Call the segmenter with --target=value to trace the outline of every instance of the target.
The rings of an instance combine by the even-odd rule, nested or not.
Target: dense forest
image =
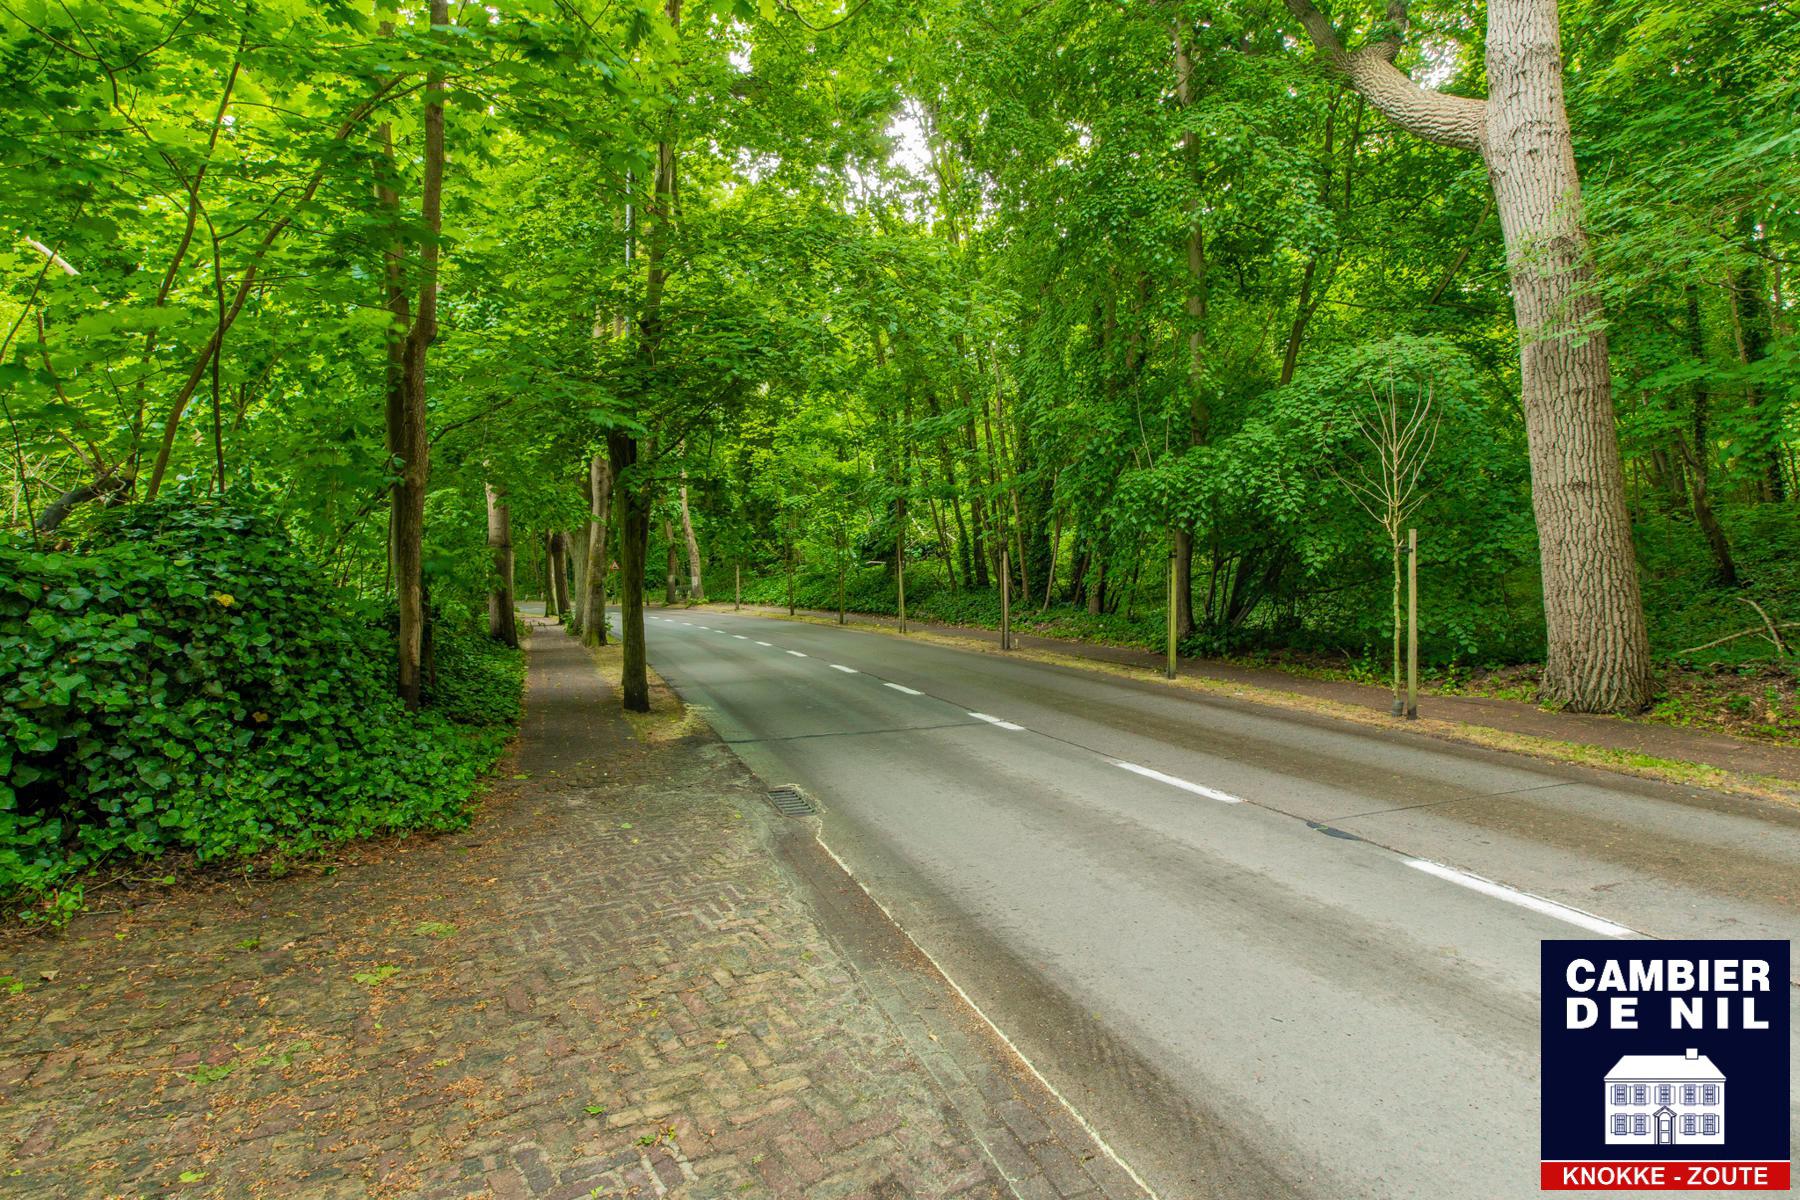
[[[647,704],[642,604],[707,598],[894,611],[962,622],[994,622],[1004,572],[1016,624],[1156,646],[1168,600],[1184,652],[1386,663],[1402,537],[1418,529],[1423,654],[1440,671],[1528,666],[1543,703],[1586,711],[1639,712],[1681,671],[1786,659],[1800,613],[1799,547],[1800,15],[1781,0],[1439,0],[1317,8],[1303,0],[658,0],[509,0],[400,6],[269,0],[5,0],[0,7],[6,531],[0,550],[0,887],[45,889],[114,853],[176,847],[220,855],[457,819],[518,708],[516,592],[540,595],[591,643],[619,607],[627,708]]]

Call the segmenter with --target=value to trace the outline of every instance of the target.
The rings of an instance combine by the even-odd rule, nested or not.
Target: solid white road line
[[[1407,866],[1500,900],[1520,906],[1563,921],[1597,934],[1613,937],[1635,936],[1635,931],[1580,910],[1545,899],[1475,875],[1424,859],[1407,859]]]
[[[906,686],[891,682],[885,682],[883,685],[907,695],[918,696],[924,693]]]
[[[1224,803],[1234,804],[1243,803],[1242,799],[1227,793],[1173,776],[1133,763],[1114,760],[1116,766],[1147,778],[1199,795]]]
[[[846,673],[859,673],[856,669],[848,666],[837,664],[830,664],[833,669]]]
[[[1130,1178],[1149,1200],[1160,1200],[1158,1193],[1122,1158],[1074,1105],[1051,1083],[1002,1029],[988,1016],[942,964],[902,926],[896,916],[824,839],[821,834],[815,834],[817,844],[880,910],[899,933],[932,965],[968,1006],[1019,1059],[1032,1074],[1066,1110],[1093,1140]]]
[[[790,649],[785,652],[791,655],[804,658],[809,656],[802,652]]]
[[[1021,731],[1025,728],[1021,725],[979,712],[968,712],[970,716],[980,720],[1011,731]]]
[[[759,646],[768,647],[772,648],[772,644],[765,641],[756,640],[755,644]]]

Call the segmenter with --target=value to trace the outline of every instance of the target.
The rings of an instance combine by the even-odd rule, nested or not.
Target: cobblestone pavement
[[[231,880],[138,889],[129,908],[80,918],[60,939],[16,941],[0,949],[0,971],[25,987],[0,997],[0,1195],[290,1197],[944,1197],[1133,1195],[1131,1183],[931,976],[889,948],[847,945],[824,926],[806,885],[773,852],[801,826],[775,816],[738,760],[659,692],[658,714],[626,722],[584,650],[554,627],[537,627],[523,736],[481,818],[464,833],[363,844],[276,881]]]

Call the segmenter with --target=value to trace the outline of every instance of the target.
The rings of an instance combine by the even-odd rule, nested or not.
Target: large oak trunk
[[[1503,230],[1520,341],[1521,392],[1531,464],[1533,504],[1539,536],[1548,651],[1543,684],[1544,701],[1580,711],[1636,711],[1650,700],[1649,654],[1612,403],[1607,341],[1581,219],[1581,194],[1563,96],[1557,12],[1553,0],[1490,0],[1487,60],[1490,93],[1482,146]]]
[[[1612,403],[1606,335],[1581,220],[1581,195],[1563,93],[1556,0],[1489,0],[1486,51],[1489,96],[1485,101],[1422,89],[1392,65],[1407,21],[1404,0],[1389,0],[1386,32],[1355,50],[1347,50],[1327,17],[1308,0],[1285,1],[1335,68],[1394,123],[1427,140],[1480,152],[1488,170],[1504,237],[1520,344],[1521,388],[1540,550],[1548,650],[1542,692],[1545,701],[1579,711],[1636,711],[1650,698],[1649,652]]]

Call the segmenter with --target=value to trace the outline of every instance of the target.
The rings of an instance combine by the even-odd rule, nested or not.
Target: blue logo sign
[[[1785,941],[1649,941],[1598,939],[1542,942],[1542,1081],[1541,1186],[1548,1190],[1787,1190],[1789,1183],[1789,943]]]

